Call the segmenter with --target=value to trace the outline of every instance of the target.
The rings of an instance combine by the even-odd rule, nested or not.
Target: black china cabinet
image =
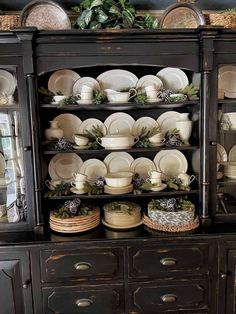
[[[212,27],[201,27],[195,30],[101,30],[39,31],[33,28],[22,28],[0,33],[0,83],[11,80],[13,91],[0,96],[0,212],[3,204],[10,215],[0,218],[1,243],[0,250],[0,287],[6,287],[3,299],[8,300],[2,314],[21,313],[102,313],[106,314],[157,313],[191,313],[226,314],[235,313],[235,204],[234,158],[236,154],[234,126],[227,124],[235,111],[234,85],[228,77],[236,75],[236,33]],[[49,122],[58,117],[73,117],[74,121],[90,119],[98,119],[103,122],[115,114],[124,114],[135,121],[142,118],[156,120],[165,113],[168,117],[172,114],[187,114],[193,123],[188,145],[177,146],[137,147],[116,150],[117,153],[126,153],[133,159],[143,158],[153,161],[159,152],[175,153],[184,163],[186,172],[195,177],[188,191],[165,189],[161,191],[146,191],[141,194],[121,194],[79,195],[72,193],[66,196],[48,194],[47,182],[56,171],[58,176],[67,174],[61,167],[51,167],[60,158],[65,164],[71,160],[96,160],[103,161],[114,151],[110,149],[72,149],[60,151],[45,146],[45,131],[49,126]],[[155,75],[163,69],[168,67],[182,70],[190,83],[199,86],[199,99],[175,102],[153,102],[140,105],[131,101],[127,103],[79,104],[59,106],[41,99],[39,88],[47,89],[49,78],[57,71],[69,70],[81,77],[96,77],[109,70],[124,70],[140,78],[146,75]],[[200,227],[192,232],[182,233],[168,233],[155,231],[145,226],[120,232],[101,226],[87,232],[70,236],[49,231],[49,212],[66,201],[77,199],[85,203],[94,203],[102,209],[103,205],[114,200],[131,201],[140,204],[143,213],[152,199],[182,197],[187,197],[195,206],[196,213],[200,218]],[[224,83],[228,80],[230,86],[227,95]]]

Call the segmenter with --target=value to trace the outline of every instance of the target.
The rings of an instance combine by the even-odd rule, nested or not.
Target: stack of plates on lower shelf
[[[96,209],[93,214],[89,215],[74,216],[73,218],[66,218],[64,219],[55,217],[55,216],[52,211],[50,214],[49,225],[50,223],[50,228],[54,231],[62,233],[75,233],[87,231],[94,228],[98,226],[100,222],[100,213],[99,209]]]

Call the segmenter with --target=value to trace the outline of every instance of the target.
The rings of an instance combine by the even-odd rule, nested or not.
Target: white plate
[[[6,165],[4,156],[0,151],[0,177],[4,177],[5,169]]]
[[[188,163],[186,157],[178,150],[175,149],[171,150],[163,150],[157,153],[155,157],[154,158],[154,162],[156,166],[157,170],[169,176],[175,176],[181,173],[186,173],[188,168]]]
[[[228,161],[236,161],[236,145],[233,145],[230,150],[229,152]]]
[[[67,138],[66,139],[66,140],[73,141],[73,135],[79,133],[79,128],[82,122],[76,115],[68,113],[64,113],[66,114],[61,114],[55,117],[53,120],[58,121],[58,124],[61,129],[63,129],[64,133],[63,137]]]
[[[64,70],[59,70],[53,73],[50,77],[48,83],[48,89],[55,94],[60,93],[63,95],[69,96],[72,95],[73,87],[75,82],[80,78],[79,74],[71,70],[67,69],[62,69]]]
[[[14,76],[9,72],[5,70],[0,70],[0,94],[4,94],[8,96],[13,95],[15,91],[16,85],[16,80]]]
[[[232,65],[223,65],[219,67],[218,80],[218,89],[222,89],[224,92],[226,97],[231,98],[235,98],[236,94],[236,66]]]
[[[77,155],[73,153],[59,153],[52,158],[49,163],[48,170],[51,179],[56,180],[60,180],[66,182],[70,182],[73,180],[72,173],[74,172],[78,172],[80,169],[83,163],[82,159]]]
[[[103,218],[102,221],[101,219],[103,225],[109,228],[113,229],[122,230],[131,229],[139,226],[143,224],[143,221],[142,220],[139,222],[135,224],[126,226],[118,226],[107,223]]]
[[[73,148],[77,150],[81,150],[88,149],[91,147],[91,143],[87,144],[89,145],[80,145],[82,146],[77,145],[73,145]]]
[[[117,112],[117,113],[112,114],[109,116],[107,118],[104,122],[105,127],[106,126],[108,135],[109,134],[120,134],[131,135],[133,126],[135,122],[135,121],[129,114],[121,112]]]
[[[200,149],[198,149],[194,151],[192,155],[192,159],[191,162],[194,173],[199,174],[200,172]]]
[[[91,132],[93,128],[99,126],[103,132],[104,135],[106,135],[107,131],[105,126],[103,122],[97,119],[93,118],[89,118],[85,120],[84,120],[79,127],[79,134],[85,134],[85,131],[87,131]]]
[[[176,92],[183,88],[185,88],[189,83],[188,77],[187,76],[183,70],[176,68],[168,67],[159,71],[156,75],[160,78],[163,83],[164,88],[173,91],[171,92]]]
[[[179,113],[175,111],[167,111],[160,115],[157,119],[157,123],[160,125],[162,133],[165,134],[166,134],[167,131],[170,131],[176,128],[176,120],[177,122],[180,118],[180,113]]]
[[[114,89],[112,90],[120,91],[126,89],[135,87],[138,81],[138,77],[136,75],[129,71],[118,69],[113,69],[115,70],[111,70],[104,72],[95,79],[99,82],[101,89]]]
[[[107,172],[107,168],[105,164],[101,160],[93,158],[91,159],[89,159],[84,162],[80,169],[80,173],[87,175],[89,181],[95,181],[98,177],[102,176],[103,177],[105,176]]]
[[[100,86],[97,80],[91,77],[83,77],[81,78],[80,78],[74,83],[73,88],[73,95],[77,95],[81,93],[81,87],[84,85],[90,86],[94,90],[100,90]]]
[[[81,195],[84,194],[85,194],[85,193],[84,189],[78,189],[74,187],[73,186],[70,190],[72,193]]]
[[[148,177],[148,172],[154,170],[156,170],[156,166],[153,162],[153,161],[145,157],[142,157],[135,159],[132,163],[130,167],[130,171],[135,172],[133,173],[138,173],[141,177],[146,178]]]
[[[133,161],[134,161],[133,157],[129,154],[125,152],[113,152],[111,153],[105,157],[104,162],[106,165],[109,173],[110,172],[129,171],[130,171],[130,167]]]
[[[222,161],[225,162],[227,161],[227,153],[225,149],[222,145],[218,144],[217,145],[217,170],[219,170],[219,166],[221,165],[219,165]]]
[[[137,83],[136,88],[138,91],[138,93],[145,93],[145,87],[153,84],[154,85],[156,86],[157,91],[161,89],[163,87],[163,83],[157,76],[153,75],[145,75],[139,79]]]
[[[151,130],[156,127],[156,129],[159,125],[156,120],[150,117],[142,117],[135,121],[135,122],[132,128],[132,133],[134,136],[138,136],[140,135],[143,128],[146,128],[146,132]]]

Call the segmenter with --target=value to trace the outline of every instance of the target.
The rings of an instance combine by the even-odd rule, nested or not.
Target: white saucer
[[[162,102],[162,99],[160,98],[154,98],[152,99],[148,99],[145,101],[149,103],[153,103],[156,102],[154,103],[158,102]]]
[[[87,100],[79,99],[81,100],[76,100],[76,103],[79,104],[91,104],[94,102],[91,100]]]
[[[165,145],[165,143],[151,143],[152,147],[160,147]]]
[[[103,225],[107,227],[112,229],[123,230],[131,229],[139,226],[143,224],[143,221],[142,220],[139,222],[135,224],[124,226],[118,226],[107,223],[103,218],[101,221]]]
[[[70,190],[72,193],[81,195],[87,193],[83,190],[85,189],[78,189],[74,187],[73,186]]]
[[[73,145],[73,148],[77,150],[81,150],[90,148],[91,146],[91,144],[87,145],[83,145],[79,146],[77,145]]]
[[[104,187],[104,193],[116,195],[121,194],[126,194],[132,192],[133,188],[133,186],[131,183],[130,185],[122,187],[113,187],[106,185]]]
[[[167,187],[167,185],[163,183],[159,186],[154,186],[151,188],[151,192],[152,191],[158,192],[161,191]]]

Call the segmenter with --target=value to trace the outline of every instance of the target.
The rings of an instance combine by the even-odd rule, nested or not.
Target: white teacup
[[[182,181],[182,183],[184,186],[188,186],[194,181],[195,177],[196,176],[192,175],[190,177],[190,175],[186,173],[182,173],[178,175],[178,179],[179,177]]]
[[[70,184],[78,190],[80,190],[84,188],[84,186],[85,180],[83,181],[75,181]]]
[[[73,172],[72,175],[73,179],[76,181],[85,182],[87,179],[87,175],[77,172],[78,173]]]
[[[150,84],[152,85],[145,86],[145,90],[146,94],[148,100],[152,100],[157,98],[157,89],[155,84]]]
[[[161,132],[160,132],[158,133],[157,133],[149,137],[149,139],[150,143],[154,145],[155,147],[155,145],[159,145],[165,142],[165,138],[163,136]]]
[[[81,86],[80,93],[79,93],[76,95],[81,97],[79,98],[83,101],[91,101],[93,97],[93,88],[90,86],[84,84],[84,85]]]
[[[55,180],[51,179],[53,180],[47,180],[46,179],[45,184],[50,190],[54,190],[56,187],[56,186],[61,184],[63,182],[60,180]]]
[[[74,134],[72,138],[76,145],[81,146],[86,146],[88,143],[89,139],[86,137],[78,134]]]
[[[127,102],[133,97],[137,95],[136,89],[132,88],[129,91],[125,92],[116,91],[111,89],[107,89],[103,90],[105,91],[109,102],[112,103],[123,103]]]
[[[148,172],[149,177],[152,179],[162,179],[163,177],[163,173],[155,170],[152,170]]]

